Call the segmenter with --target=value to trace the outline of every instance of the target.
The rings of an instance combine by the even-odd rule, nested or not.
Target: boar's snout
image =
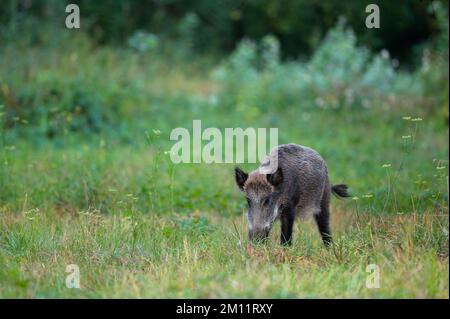
[[[263,242],[267,239],[270,232],[270,226],[265,226],[267,227],[257,228],[256,228],[249,230],[249,239],[254,242]]]

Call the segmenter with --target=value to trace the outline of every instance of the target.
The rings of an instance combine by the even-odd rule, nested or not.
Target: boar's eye
[[[247,196],[246,199],[248,206],[252,205],[251,204],[251,201]]]
[[[267,206],[269,203],[270,199],[271,198],[267,197],[263,200],[263,206]]]

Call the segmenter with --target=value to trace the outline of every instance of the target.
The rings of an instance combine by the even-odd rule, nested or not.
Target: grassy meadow
[[[138,52],[131,49],[95,45],[85,36],[64,31],[54,37],[40,37],[30,46],[30,39],[2,44],[0,51],[0,298],[190,298],[231,297],[292,298],[449,298],[448,143],[448,70],[446,105],[434,94],[426,95],[423,85],[439,70],[402,72],[384,66],[389,58],[374,57],[368,69],[358,69],[353,77],[341,75],[347,80],[310,87],[308,83],[323,83],[324,79],[303,80],[301,75],[310,70],[317,75],[330,73],[320,62],[334,52],[345,53],[346,57],[332,56],[337,62],[335,77],[368,58],[356,48],[353,37],[337,28],[327,40],[343,42],[340,50],[326,40],[310,62],[280,62],[277,57],[277,45],[268,37],[269,48],[263,58],[275,62],[262,68],[252,67],[253,44],[244,44],[223,61],[206,57],[192,58],[189,62],[161,51]],[[191,128],[193,119],[202,119],[202,127],[278,127],[280,143],[297,143],[315,148],[327,161],[332,183],[348,183],[352,197],[347,201],[332,200],[332,225],[335,241],[330,249],[324,248],[312,220],[300,221],[295,226],[293,247],[279,247],[279,224],[275,226],[268,245],[250,245],[246,233],[245,199],[235,186],[232,164],[172,164],[168,154],[173,142],[168,138],[172,129],[178,127]],[[80,289],[68,289],[65,284],[68,264],[77,264],[80,270]],[[380,271],[380,288],[366,288],[369,264],[376,264]],[[243,168],[252,169],[257,165],[245,164]]]

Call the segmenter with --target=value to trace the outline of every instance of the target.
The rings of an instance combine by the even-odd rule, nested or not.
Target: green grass
[[[320,109],[303,101],[264,112],[255,107],[235,108],[210,102],[211,96],[220,96],[220,87],[211,81],[200,62],[166,62],[162,56],[139,56],[131,52],[104,47],[94,48],[77,38],[64,51],[45,43],[19,54],[24,49],[10,44],[2,52],[0,74],[1,122],[9,116],[0,138],[0,297],[58,297],[213,297],[338,298],[343,297],[448,298],[448,125],[435,113],[422,109],[416,100],[382,99],[371,108]],[[278,127],[280,143],[292,142],[310,146],[319,151],[327,161],[332,183],[346,182],[350,185],[353,199],[343,202],[334,199],[332,205],[332,226],[336,243],[328,250],[323,247],[314,224],[310,221],[301,221],[296,225],[293,247],[285,248],[278,246],[278,225],[268,245],[253,247],[246,240],[245,201],[235,185],[232,165],[172,164],[164,152],[170,149],[169,131],[176,127],[192,127],[192,119],[201,119],[203,127]],[[65,287],[66,267],[76,263],[80,269],[81,289],[69,289]],[[380,269],[380,289],[366,288],[366,266],[375,263]],[[80,94],[98,113],[84,114],[76,108]],[[98,122],[98,132],[83,121],[91,116],[101,119],[104,114],[109,115]],[[246,164],[245,169],[254,169],[255,165]],[[71,59],[79,62],[74,69]]]
[[[194,213],[187,216],[170,215],[161,217],[148,214],[125,214],[103,215],[90,211],[75,214],[37,211],[30,211],[15,215],[3,216],[1,226],[1,265],[0,278],[2,282],[1,297],[102,297],[174,298],[221,297],[328,298],[343,297],[448,298],[448,241],[445,232],[448,222],[447,217],[428,215],[397,216],[384,218],[362,215],[359,220],[352,211],[347,211],[340,205],[334,211],[333,219],[336,238],[334,246],[328,250],[322,247],[319,237],[312,223],[301,223],[296,227],[294,245],[290,248],[280,248],[274,239],[268,246],[252,247],[245,238],[245,219],[241,217],[222,217],[212,213]],[[66,267],[69,263],[80,266],[80,289],[69,289],[65,287]],[[365,271],[368,264],[377,264],[380,268],[380,289],[370,289],[365,286],[369,273]]]

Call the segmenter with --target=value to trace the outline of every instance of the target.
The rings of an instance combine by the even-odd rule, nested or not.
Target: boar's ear
[[[271,174],[267,174],[266,177],[267,181],[275,187],[279,185],[283,182],[283,175],[282,171],[280,167],[279,166],[277,170],[275,173]]]
[[[235,167],[235,179],[237,184],[242,191],[243,189],[243,187],[248,177],[248,174],[243,171],[238,167]]]

